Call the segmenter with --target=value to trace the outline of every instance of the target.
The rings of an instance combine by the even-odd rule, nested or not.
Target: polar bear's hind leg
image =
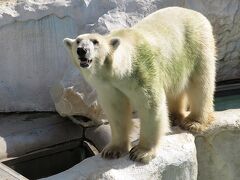
[[[214,108],[213,101],[214,97],[215,83],[215,51],[211,48],[212,46],[205,47],[207,48],[210,47],[209,50],[205,50],[205,53],[204,53],[200,62],[197,70],[193,74],[188,86],[187,91],[188,98],[190,105],[190,113],[185,119],[182,123],[182,127],[193,132],[201,132],[207,129],[208,127],[214,119],[214,113],[213,115]]]

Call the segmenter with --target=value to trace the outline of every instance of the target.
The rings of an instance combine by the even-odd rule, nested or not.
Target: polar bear
[[[112,138],[111,143],[102,151],[102,157],[107,158],[117,158],[130,150],[130,143],[128,137],[131,130],[131,115],[133,106],[137,111],[141,121],[139,143],[131,149],[130,154],[130,159],[144,163],[148,163],[151,159],[155,157],[156,151],[162,136],[169,131],[169,117],[176,123],[188,130],[195,132],[200,132],[205,130],[213,119],[213,96],[215,88],[215,44],[211,26],[208,20],[204,16],[197,12],[179,7],[169,7],[157,11],[151,14],[131,28],[122,29],[111,32],[107,35],[93,34],[83,34],[74,39],[65,38],[64,42],[70,53],[72,61],[79,69],[85,78],[96,90],[98,95],[98,99],[109,121],[111,128]],[[187,113],[187,105],[190,105],[190,113]]]

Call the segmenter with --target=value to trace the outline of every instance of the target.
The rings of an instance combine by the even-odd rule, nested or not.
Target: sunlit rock
[[[97,96],[96,92],[83,78],[79,73],[80,73],[77,69],[71,66],[70,66],[66,72],[63,78],[59,83],[54,85],[51,89],[50,92],[53,100],[55,104],[55,107],[57,111],[60,115],[64,117],[67,116],[72,116],[77,115],[84,116],[94,121],[102,120],[104,118],[102,109],[101,108],[97,101]]]

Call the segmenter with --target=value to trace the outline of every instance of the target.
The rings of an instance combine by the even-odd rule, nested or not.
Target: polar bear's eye
[[[96,39],[92,39],[91,41],[92,41],[94,45],[95,45],[99,43]]]
[[[80,42],[79,38],[78,40],[77,38],[76,43],[79,44]]]

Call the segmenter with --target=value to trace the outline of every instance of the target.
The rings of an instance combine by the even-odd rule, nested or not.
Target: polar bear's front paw
[[[121,157],[122,155],[127,153],[128,151],[128,149],[127,148],[111,145],[107,145],[109,146],[105,147],[101,153],[101,155],[103,158],[110,159],[115,159]]]
[[[156,157],[155,153],[155,149],[150,149],[144,148],[139,145],[137,145],[133,147],[130,152],[130,156],[129,156],[131,160],[136,161],[143,163],[149,163],[149,161]]]

